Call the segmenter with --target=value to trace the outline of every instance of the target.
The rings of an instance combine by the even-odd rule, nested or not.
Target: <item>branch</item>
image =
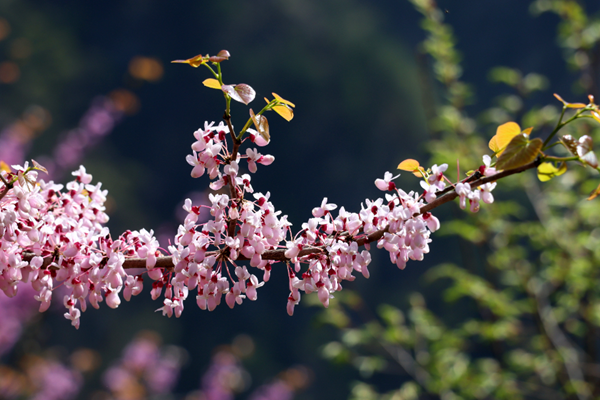
[[[477,178],[470,182],[471,188],[475,188],[481,185],[491,182],[531,169],[535,168],[540,165],[541,159],[537,159],[532,162],[519,167],[503,171],[488,177],[476,177],[480,175],[473,175],[466,180],[467,182],[473,177]],[[457,198],[458,195],[451,186],[444,190],[442,195],[432,202],[425,205],[414,216],[426,213],[436,208]],[[261,255],[262,260],[285,262],[291,261],[284,254],[286,249],[282,249],[266,251]],[[362,238],[356,240],[357,244],[360,246],[377,241],[382,238],[385,233],[389,231],[389,226],[385,227]],[[123,268],[128,269],[146,269],[146,259],[142,258],[128,258],[125,262]],[[173,262],[171,256],[162,256],[157,258],[155,268],[171,269],[174,268]],[[326,246],[311,247],[304,248],[300,251],[297,257],[307,256],[313,254],[322,254],[326,252]],[[23,255],[23,260],[29,262],[36,255],[26,251]],[[48,269],[53,260],[49,257],[45,259],[41,268]],[[248,258],[240,254],[236,260],[247,261]],[[49,269],[59,269],[54,266]]]

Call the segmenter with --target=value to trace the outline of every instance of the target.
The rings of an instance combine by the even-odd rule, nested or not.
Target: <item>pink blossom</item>
[[[391,182],[391,181],[397,178],[400,175],[394,176],[389,172],[384,173],[384,179],[377,179],[375,180],[375,184],[379,190],[384,191],[392,191],[396,189],[395,183]]]

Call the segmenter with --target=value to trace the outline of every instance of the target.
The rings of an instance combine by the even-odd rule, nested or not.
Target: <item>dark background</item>
[[[165,2],[141,0],[99,2],[12,0],[0,0],[0,16],[10,23],[10,34],[0,42],[0,61],[13,60],[20,68],[20,78],[13,83],[0,83],[0,130],[15,121],[32,104],[49,111],[53,121],[32,143],[29,157],[38,158],[49,153],[65,132],[75,127],[95,97],[122,88],[133,92],[140,103],[139,112],[125,117],[105,140],[83,156],[85,167],[110,191],[110,227],[114,236],[126,229],[154,229],[164,235],[177,229],[176,211],[191,192],[206,190],[207,178],[192,180],[186,159],[194,133],[206,120],[218,122],[224,107],[221,94],[201,86],[209,71],[168,62],[227,49],[233,57],[222,64],[226,83],[248,83],[258,92],[253,109],[262,107],[262,98],[275,92],[296,104],[295,118],[289,123],[270,112],[272,142],[263,152],[275,155],[275,163],[252,176],[255,192],[271,192],[271,202],[291,220],[296,231],[324,197],[350,211],[359,211],[361,200],[381,196],[372,182],[406,158],[425,158],[428,134],[424,107],[442,101],[432,79],[428,60],[420,55],[419,43],[425,38],[419,22],[421,17],[407,0],[286,0]],[[116,310],[90,310],[83,315],[81,328],[76,332],[58,312],[46,314],[30,335],[44,346],[60,346],[68,351],[84,346],[100,350],[106,365],[140,329],[157,330],[166,342],[183,346],[190,356],[176,392],[183,393],[197,388],[213,348],[245,332],[256,340],[257,351],[247,364],[256,385],[299,363],[314,371],[313,384],[298,397],[341,399],[347,396],[349,383],[359,375],[349,366],[333,366],[320,357],[320,347],[334,335],[314,321],[315,308],[298,307],[293,318],[286,316],[287,280],[284,270],[275,268],[272,281],[259,291],[259,299],[231,310],[222,305],[212,313],[200,311],[191,295],[181,318],[169,320],[152,312],[161,302],[151,302],[147,291],[130,303],[124,303]],[[464,80],[472,85],[476,95],[468,110],[474,113],[488,107],[505,88],[487,82],[489,68],[502,65],[545,75],[552,84],[534,100],[550,103],[552,92],[569,92],[573,79],[561,59],[561,50],[556,44],[557,17],[550,14],[532,17],[527,0],[495,1],[439,1],[447,20],[454,28],[463,57]],[[423,269],[454,257],[457,239],[434,237],[432,252],[422,263],[410,262],[404,272],[390,264],[386,254],[375,251],[370,280],[359,279],[351,284],[373,308],[383,301],[402,305],[410,291],[432,291],[418,279]],[[128,72],[129,63],[135,56],[154,57],[165,68],[161,79],[152,83],[137,79]],[[241,128],[247,117],[246,106],[233,104],[233,124]],[[419,188],[417,180],[405,173],[398,182],[407,190]],[[30,51],[25,57],[14,50],[24,39]],[[598,2],[587,1],[589,13],[598,11]],[[101,383],[92,380],[84,390],[92,390]],[[440,210],[442,225],[449,212]]]

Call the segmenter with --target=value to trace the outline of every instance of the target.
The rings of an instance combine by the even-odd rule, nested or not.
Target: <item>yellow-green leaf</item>
[[[521,133],[521,128],[517,123],[513,122],[507,122],[507,123],[500,125],[497,129],[496,135],[490,140],[489,144],[489,148],[493,151],[499,156],[510,141],[516,136]]]
[[[557,176],[559,176],[565,173],[567,169],[566,163],[562,162],[558,168],[551,162],[544,162],[538,166],[537,172],[538,179],[543,182],[547,181]]]
[[[220,82],[216,79],[213,78],[209,78],[203,81],[203,85],[209,88],[211,88],[221,90],[221,86]]]
[[[497,169],[505,170],[519,167],[535,160],[544,144],[540,138],[536,138],[530,141],[526,134],[521,133],[514,137],[508,144],[505,149],[499,157],[496,166]]]

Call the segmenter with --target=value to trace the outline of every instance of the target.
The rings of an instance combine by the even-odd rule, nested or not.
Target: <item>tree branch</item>
[[[475,188],[481,185],[491,182],[531,169],[535,168],[540,165],[541,161],[539,158],[531,162],[519,167],[500,172],[491,176],[476,178],[470,182],[471,188]],[[442,191],[442,195],[435,200],[421,207],[420,212],[413,216],[421,215],[434,209],[457,198],[458,195],[452,186]],[[262,260],[287,262],[291,260],[284,255],[286,248],[266,251],[261,255]],[[377,241],[389,230],[389,226],[386,227],[355,241],[360,246]],[[140,258],[127,258],[123,266],[126,269],[146,269],[146,259]],[[162,256],[157,258],[155,268],[174,269],[173,261],[171,256]],[[299,253],[297,257],[301,257],[313,254],[322,254],[326,252],[325,246],[312,247],[304,247]],[[29,252],[24,252],[22,259],[29,262],[35,255]],[[45,259],[41,268],[48,268],[52,262],[52,258],[49,257]],[[240,254],[237,259],[243,261],[249,259]],[[471,177],[481,176],[475,174]],[[469,182],[470,177],[465,182]]]

